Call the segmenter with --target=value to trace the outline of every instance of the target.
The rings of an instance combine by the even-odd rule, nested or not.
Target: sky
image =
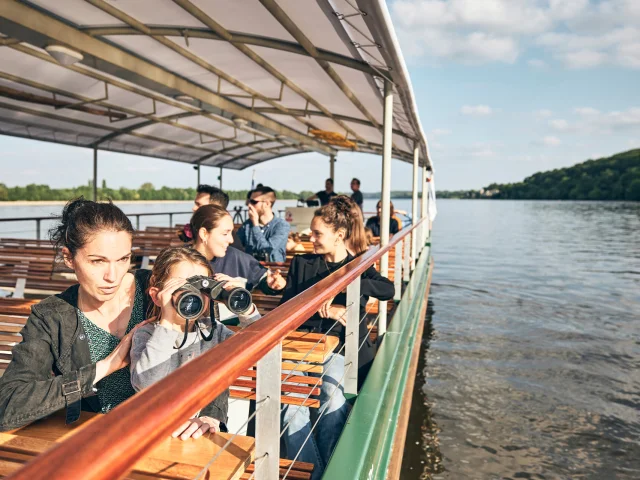
[[[587,160],[640,147],[640,0],[398,0],[387,2],[410,75],[423,128],[427,136],[438,190],[478,189],[494,182],[517,182],[536,172],[569,166]],[[10,186],[44,182],[54,187],[68,187],[86,183],[92,175],[92,150],[0,136],[1,182]],[[108,152],[99,152],[99,181],[105,180],[109,186],[134,188],[146,182],[177,187],[195,186],[197,174],[190,165]],[[271,161],[255,167],[255,180],[277,189],[320,190],[329,172],[328,158],[314,152]],[[365,154],[341,153],[336,164],[336,191],[348,191],[351,177],[360,177],[364,192],[380,191],[380,157]],[[410,190],[412,165],[394,160],[392,167],[392,190]],[[241,171],[223,170],[223,189],[245,189],[250,186],[253,169]],[[219,168],[203,167],[200,182],[218,184]]]

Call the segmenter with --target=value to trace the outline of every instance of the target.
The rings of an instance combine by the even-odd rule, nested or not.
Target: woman
[[[308,332],[325,333],[339,338],[340,342],[323,367],[323,379],[321,387],[319,412],[324,412],[315,429],[315,438],[311,434],[310,412],[307,407],[286,406],[283,421],[288,428],[285,438],[288,456],[291,460],[302,449],[298,460],[314,463],[315,467],[313,478],[320,478],[341,433],[347,418],[348,408],[341,383],[345,372],[343,349],[345,338],[346,314],[346,293],[342,292],[322,306],[316,314],[305,322],[299,330]],[[315,254],[296,255],[292,260],[281,304],[289,300],[353,260],[354,256],[348,252],[345,242],[351,238],[353,225],[356,220],[353,216],[351,203],[340,196],[315,212],[311,225],[311,239]],[[378,273],[373,266],[361,275],[361,296],[359,304],[359,318],[366,318],[366,306],[369,296],[384,300],[390,300],[394,294],[394,284]],[[364,380],[376,353],[370,340],[366,321],[360,321],[358,336],[359,340],[358,377],[360,383]],[[310,440],[305,443],[308,435]]]
[[[14,347],[12,359],[0,381],[0,430],[7,430],[19,427],[66,407],[66,420],[69,424],[79,418],[81,408],[89,411],[106,413],[135,393],[130,382],[128,367],[132,334],[143,322],[146,316],[146,289],[150,272],[142,270],[133,274],[128,272],[130,268],[133,228],[127,216],[111,203],[97,203],[81,198],[68,203],[64,208],[61,222],[50,231],[51,240],[60,251],[66,265],[75,272],[79,283],[60,294],[49,297],[34,306],[22,332],[22,342]]]
[[[335,201],[338,197],[349,206],[351,223],[349,236],[345,242],[348,251],[352,256],[357,256],[367,251],[368,244],[364,226],[364,220],[361,208],[358,205],[354,200],[344,195],[341,195],[333,198],[329,201]]]
[[[194,248],[210,261],[215,274],[215,278],[219,280],[234,280],[238,283],[246,281],[246,288],[250,290],[256,286],[268,294],[276,294],[285,287],[286,281],[280,274],[280,270],[273,272],[266,269],[256,260],[252,256],[229,247],[233,242],[233,223],[231,215],[224,209],[213,204],[200,207],[194,214],[190,223],[194,238]],[[235,277],[241,277],[241,281]]]
[[[161,251],[155,262],[149,284],[149,292],[154,304],[152,315],[155,320],[137,330],[133,337],[131,351],[131,382],[136,392],[147,387],[165,377],[192,359],[202,354],[233,335],[233,332],[210,316],[209,299],[205,297],[201,316],[197,319],[191,319],[187,322],[177,312],[172,302],[172,294],[182,286],[187,278],[197,275],[211,276],[213,272],[209,263],[199,252],[187,247],[170,247]],[[208,405],[174,431],[172,436],[186,440],[190,438],[198,438],[206,432],[227,431],[229,390],[227,390]],[[246,326],[261,317],[253,304],[248,312],[239,316],[241,325]]]

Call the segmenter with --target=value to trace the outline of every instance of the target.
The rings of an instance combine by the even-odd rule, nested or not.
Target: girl
[[[149,272],[143,270],[129,274],[133,228],[125,213],[111,203],[98,203],[80,198],[65,205],[60,223],[50,231],[51,241],[61,251],[65,264],[75,272],[79,282],[62,293],[45,299],[34,306],[22,332],[22,342],[14,347],[12,359],[0,381],[0,430],[17,428],[67,406],[66,419],[68,424],[79,419],[81,409],[105,413],[134,394],[127,368],[132,335],[146,317],[146,290]]]
[[[232,335],[233,332],[216,320],[210,318],[209,298],[203,295],[204,307],[202,317],[188,321],[186,328],[184,319],[179,316],[172,303],[172,294],[184,284],[186,279],[195,275],[212,276],[213,272],[207,259],[196,251],[188,247],[170,247],[161,251],[155,262],[149,283],[149,294],[154,303],[153,312],[153,322],[143,326],[134,334],[131,350],[131,383],[137,392],[165,377],[185,363],[212,348]],[[181,439],[196,438],[207,432],[226,431],[229,391],[228,390],[172,433],[174,437],[180,436]],[[261,317],[253,304],[246,314],[239,316],[241,326],[246,326]]]
[[[301,331],[323,333],[339,337],[340,341],[335,351],[327,360],[324,366],[320,397],[320,407],[316,413],[323,412],[315,430],[315,440],[312,435],[305,444],[305,440],[311,431],[310,411],[307,407],[286,406],[283,419],[284,425],[288,425],[285,441],[289,458],[293,459],[297,452],[302,449],[298,460],[310,462],[316,465],[313,478],[320,478],[337,442],[346,421],[348,409],[341,382],[345,372],[344,356],[341,352],[345,337],[346,315],[346,293],[342,292],[323,305],[319,311],[302,325]],[[293,256],[282,301],[284,303],[348,263],[355,257],[347,251],[345,243],[351,236],[354,223],[360,220],[353,217],[351,201],[340,196],[316,211],[311,224],[311,240],[315,253]],[[390,300],[394,294],[394,284],[378,273],[373,266],[361,275],[361,296],[359,305],[350,308],[359,308],[360,318],[365,318],[365,309],[369,296],[384,300]],[[363,345],[359,353],[358,378],[360,384],[364,380],[374,357],[374,346],[370,343],[366,321],[362,321],[359,326],[359,345]]]
[[[253,257],[234,248],[229,248],[233,240],[233,223],[231,215],[223,208],[213,204],[200,207],[194,214],[190,223],[194,238],[194,248],[210,261],[213,269],[216,273],[215,278],[219,280],[235,281],[250,289],[256,286],[268,294],[275,294],[282,290],[286,284],[286,280],[280,275],[280,271],[272,272],[266,269]]]
[[[336,196],[330,201],[335,201],[338,197],[350,207],[349,217],[351,221],[349,233],[349,237],[345,240],[345,244],[349,253],[354,256],[357,256],[367,251],[368,245],[364,225],[364,220],[361,208],[358,205],[354,200],[344,195]]]

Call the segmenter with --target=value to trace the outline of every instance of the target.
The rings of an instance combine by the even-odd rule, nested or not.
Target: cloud
[[[527,61],[528,65],[534,68],[541,69],[546,67],[548,65],[543,60],[539,59],[531,59]]]
[[[448,60],[466,64],[513,63],[525,52],[535,48],[538,56],[540,47],[552,59],[569,68],[582,69],[606,65],[614,65],[640,70],[640,2],[636,0],[447,0],[397,0],[391,4],[392,15],[404,52],[408,57],[432,61]],[[533,68],[545,68],[550,61],[544,58],[530,58],[526,63]]]
[[[435,129],[430,132],[432,137],[437,137],[450,135],[452,133],[451,130],[445,129]]]
[[[541,109],[534,112],[534,116],[538,118],[545,118],[549,117],[553,115],[553,113],[551,110],[545,109]]]
[[[476,150],[471,153],[471,156],[475,157],[486,158],[493,157],[497,154],[490,148],[486,148],[482,149]]]
[[[561,143],[560,139],[554,136],[545,136],[542,140],[542,144],[546,146],[557,146],[561,144]]]
[[[463,115],[476,116],[490,116],[493,112],[492,108],[486,105],[478,105],[472,106],[466,105],[461,108],[461,112]]]
[[[597,115],[601,113],[596,109],[591,107],[590,107],[579,107],[574,109],[574,112],[579,115],[584,116],[588,116]]]
[[[566,131],[569,127],[568,123],[566,120],[562,119],[555,119],[548,122],[550,127],[556,130],[561,131]]]

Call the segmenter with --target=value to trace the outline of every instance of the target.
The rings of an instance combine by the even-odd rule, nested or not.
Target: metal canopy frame
[[[332,130],[355,144],[359,152],[381,154],[384,141],[382,112],[383,84],[388,82],[401,101],[394,102],[390,144],[394,158],[413,163],[414,145],[420,145],[420,165],[432,170],[426,143],[413,101],[413,95],[390,22],[380,16],[381,0],[346,2],[355,12],[336,12],[328,0],[309,2],[325,19],[321,27],[303,23],[294,3],[279,4],[277,0],[255,0],[255,14],[271,26],[267,35],[248,24],[246,31],[226,27],[229,18],[217,19],[199,0],[156,0],[154,8],[182,12],[181,24],[154,24],[139,11],[101,0],[87,0],[87,24],[74,22],[73,0],[57,0],[55,7],[42,0],[2,0],[0,10],[0,133],[97,149],[131,153],[203,165],[240,169],[289,154],[313,151],[332,157],[345,150],[311,134],[310,130]],[[231,46],[238,63],[251,72],[245,74],[228,61],[220,63],[194,48],[194,42],[211,42],[211,48],[224,44]],[[43,50],[51,44],[65,45],[81,53],[84,59],[73,65],[61,65]],[[302,63],[301,72],[291,70],[289,58],[314,62],[322,73],[309,78]],[[95,94],[95,81],[103,83],[104,95]],[[266,88],[279,84],[279,93],[267,93]],[[174,68],[169,59],[175,59],[183,68]],[[20,68],[23,58],[33,69]]]

